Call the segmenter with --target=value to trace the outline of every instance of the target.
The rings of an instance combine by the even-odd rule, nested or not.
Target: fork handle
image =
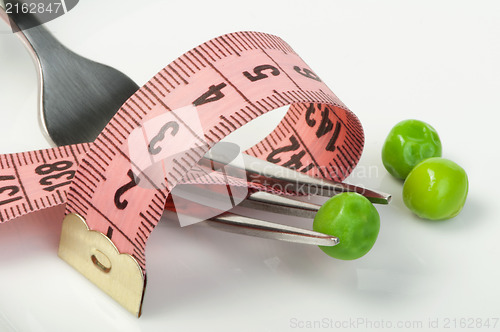
[[[53,52],[61,50],[68,51],[68,49],[63,46],[40,22],[36,16],[26,13],[21,14],[13,12],[8,14],[6,13],[4,4],[2,0],[0,0],[0,17],[10,25],[12,29],[25,44],[29,51],[35,58],[43,62],[44,59],[47,58],[49,52],[45,52],[48,50],[53,54]]]

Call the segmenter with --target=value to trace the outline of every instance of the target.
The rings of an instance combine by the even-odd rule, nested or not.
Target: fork
[[[247,178],[251,178],[252,182],[265,183],[271,187],[290,188],[297,193],[304,195],[308,198],[317,197],[329,197],[344,192],[355,192],[364,196],[373,203],[388,204],[392,195],[356,186],[313,177],[285,167],[268,163],[260,159],[244,154],[235,162],[227,163],[224,153],[214,148],[199,161],[199,167],[210,170],[223,168],[231,174],[235,174],[234,169],[244,171]],[[321,233],[234,214],[230,212],[226,212],[206,220],[204,224],[224,231],[284,241],[314,245],[329,246],[337,245],[340,241],[337,237]],[[310,219],[314,218],[321,205],[299,200],[292,196],[288,197],[268,192],[253,191],[237,206],[283,215],[294,216]],[[175,187],[172,193],[176,196],[175,205],[181,200],[180,206],[174,205],[171,200],[167,202],[166,209],[181,214],[187,214],[201,206],[199,197],[211,197],[217,202],[218,194],[198,185],[194,189],[186,190],[187,194],[183,198],[175,193],[176,189],[191,186],[182,184]]]
[[[60,43],[33,15],[12,13],[7,15],[0,0],[0,17],[14,28],[15,24],[18,37],[25,43],[36,64],[39,78],[39,118],[40,124],[49,143],[57,146],[79,143],[92,142],[121,106],[140,87],[127,76],[114,68],[89,60],[73,52]]]
[[[61,44],[41,25],[22,31],[25,26],[33,26],[35,18],[28,15],[6,15],[0,3],[0,15],[5,21],[9,20],[19,28],[18,36],[25,42],[38,67],[40,87],[40,121],[49,141],[57,145],[63,145],[93,141],[122,104],[139,88],[129,77],[113,68],[86,59],[72,52]],[[387,204],[391,197],[387,194],[347,184],[319,179],[243,154],[244,163],[239,165],[227,164],[224,156],[212,154],[204,156],[199,164],[203,167],[213,168],[219,166],[237,168],[252,176],[255,181],[270,184],[277,184],[283,187],[305,187],[303,194],[309,195],[311,191],[320,196],[330,196],[343,192],[358,192],[374,203]],[[312,231],[234,214],[230,212],[226,212],[208,219],[203,223],[221,230],[248,235],[306,244],[328,246],[338,245],[339,241],[337,237]],[[257,191],[249,194],[238,206],[281,214],[309,218],[313,218],[319,209],[319,205],[269,193]],[[179,214],[187,213],[170,204],[166,208]],[[198,204],[191,199],[189,203]]]

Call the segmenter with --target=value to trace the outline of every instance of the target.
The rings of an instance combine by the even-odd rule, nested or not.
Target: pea
[[[408,176],[403,186],[403,199],[406,206],[419,217],[432,220],[439,220],[452,218],[459,214],[465,203],[468,192],[468,178],[464,169],[452,161],[442,158],[437,157],[424,160],[413,169]]]
[[[359,258],[365,255],[373,246],[377,238],[380,227],[380,218],[376,209],[368,199],[361,195],[356,193],[341,193],[329,199],[319,210],[314,218],[313,227],[315,231],[335,236],[339,239],[339,244],[331,247],[325,246],[319,246],[325,253],[332,257],[344,260],[351,260]]]
[[[435,129],[427,123],[417,120],[404,120],[395,125],[388,134],[382,149],[382,159],[384,166],[391,175],[401,179],[405,179],[414,166],[425,159],[433,157],[441,157],[442,148],[440,139]]]

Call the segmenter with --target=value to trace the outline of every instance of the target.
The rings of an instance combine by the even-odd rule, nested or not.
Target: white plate
[[[285,39],[359,117],[367,135],[362,161],[348,181],[392,193],[394,198],[390,206],[377,206],[381,216],[381,231],[376,245],[368,255],[356,261],[335,261],[314,247],[241,236],[198,227],[181,228],[165,220],[154,231],[147,247],[148,281],[142,317],[137,320],[56,256],[63,208],[47,210],[0,225],[0,331],[203,331],[398,330],[405,326],[418,330],[478,328],[500,329],[500,293],[498,191],[498,123],[500,79],[500,3],[493,1],[470,2],[460,1],[420,2],[380,1],[155,1],[109,1],[87,0],[46,26],[66,45],[78,53],[121,70],[142,84],[182,53],[211,38],[241,29],[273,33]],[[470,190],[466,206],[457,218],[441,222],[421,221],[410,213],[402,203],[400,182],[390,177],[382,166],[380,152],[386,135],[395,122],[412,117],[431,123],[441,135],[444,156],[462,165],[469,172]],[[36,71],[22,45],[2,23],[0,30],[0,152],[5,153],[48,147],[37,125]],[[310,221],[292,221],[310,227]]]

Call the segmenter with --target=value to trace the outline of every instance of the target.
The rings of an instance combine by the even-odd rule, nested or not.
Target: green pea
[[[408,176],[403,186],[403,199],[406,206],[419,217],[432,220],[439,220],[452,218],[459,214],[465,203],[468,192],[468,178],[464,169],[452,161],[442,158],[430,158],[415,166]]]
[[[339,238],[339,244],[331,247],[325,246],[319,246],[325,253],[332,257],[345,260],[351,260],[359,258],[365,255],[373,246],[377,238],[380,227],[380,218],[376,209],[368,199],[361,195],[356,193],[344,193],[331,197],[319,210],[314,219],[313,226],[313,230],[319,232],[331,235]]]
[[[391,175],[401,179],[405,179],[414,166],[425,159],[433,157],[440,157],[442,152],[442,148],[440,139],[435,129],[427,123],[417,120],[404,120],[395,125],[389,133],[382,148],[382,159],[384,166]]]

